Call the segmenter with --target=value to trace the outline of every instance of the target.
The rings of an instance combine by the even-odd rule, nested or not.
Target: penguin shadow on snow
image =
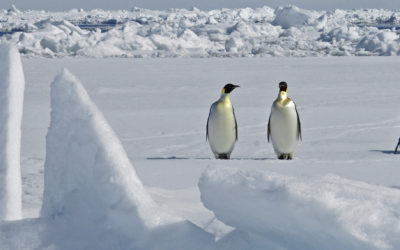
[[[196,157],[192,158],[188,157],[183,157],[172,156],[168,157],[148,157],[145,159],[150,160],[209,160],[213,158],[207,157],[209,158],[205,157]]]
[[[368,150],[371,152],[380,152],[384,154],[400,154],[400,137],[399,140],[394,150],[393,151],[391,150]]]
[[[385,154],[400,154],[400,152],[397,152],[397,153],[393,150],[369,150],[369,152],[377,152]]]
[[[228,159],[217,159],[210,157],[196,157],[190,158],[192,157],[185,157],[171,156],[169,157],[149,157],[145,159],[150,160],[221,160],[225,161],[234,160],[251,160],[255,161],[272,160],[277,160],[276,158],[260,157],[250,158],[252,157],[247,158],[243,157],[239,157],[235,158],[235,157]]]
[[[236,158],[231,158],[231,160],[252,160],[256,161],[271,160],[276,160],[276,158],[262,157],[249,158],[243,157],[238,157]]]

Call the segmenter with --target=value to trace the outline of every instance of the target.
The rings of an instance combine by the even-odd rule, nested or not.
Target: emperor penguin
[[[273,147],[278,159],[284,160],[285,159],[289,160],[293,159],[297,144],[298,140],[301,140],[301,125],[298,112],[297,113],[296,105],[287,95],[288,86],[286,82],[279,82],[279,95],[273,103],[271,109],[268,125],[268,142],[272,140]]]
[[[211,105],[206,128],[206,140],[208,139],[211,149],[214,154],[216,159],[229,159],[232,151],[238,138],[237,124],[233,106],[230,100],[229,96],[232,91],[240,86],[229,83],[223,87],[221,95],[219,99]]]

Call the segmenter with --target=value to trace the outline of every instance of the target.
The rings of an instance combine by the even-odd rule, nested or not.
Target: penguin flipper
[[[207,120],[206,129],[206,143],[208,139],[208,126],[210,114],[210,112]],[[211,109],[210,110],[211,112]]]
[[[206,129],[206,142],[208,139],[209,134],[208,131],[208,126],[211,113],[212,107],[213,109],[214,104],[212,105],[211,105],[208,118],[207,120]]]
[[[267,136],[268,142],[270,142],[271,132],[270,128],[270,124],[271,114],[270,114],[268,123]]]
[[[235,124],[235,141],[239,140],[238,139],[238,128],[235,114],[233,106],[232,107],[233,113]]]
[[[301,124],[298,112],[295,104],[295,109],[297,117],[297,121],[298,127],[297,134],[298,140],[299,138],[302,142],[302,135],[301,128]]]

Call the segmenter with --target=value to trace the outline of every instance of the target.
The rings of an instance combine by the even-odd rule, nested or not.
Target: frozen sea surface
[[[26,87],[22,135],[22,161],[24,217],[37,217],[41,206],[43,187],[43,170],[45,155],[45,136],[49,126],[50,84],[56,74],[66,67],[78,77],[119,137],[141,180],[156,201],[172,213],[188,219],[219,237],[231,229],[215,222],[214,215],[202,205],[197,184],[202,172],[208,167],[219,166],[249,170],[267,170],[294,177],[317,177],[330,174],[396,189],[400,188],[399,173],[399,155],[392,154],[400,134],[399,87],[400,74],[398,67],[400,61],[399,57],[331,57],[325,58],[212,59],[39,59],[23,59]],[[298,146],[294,161],[280,161],[276,159],[271,145],[267,143],[267,125],[271,102],[277,97],[278,81],[287,80],[289,87],[289,95],[297,104],[303,128],[303,142]],[[230,161],[215,160],[205,140],[205,127],[210,104],[218,98],[222,87],[228,81],[242,86],[230,95],[238,121],[239,139]]]

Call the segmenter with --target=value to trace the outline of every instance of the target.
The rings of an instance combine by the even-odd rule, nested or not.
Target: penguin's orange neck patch
[[[222,90],[222,93],[225,93],[226,92],[224,87]]]
[[[287,99],[287,92],[285,91],[280,91],[279,97],[282,101],[283,100]]]

